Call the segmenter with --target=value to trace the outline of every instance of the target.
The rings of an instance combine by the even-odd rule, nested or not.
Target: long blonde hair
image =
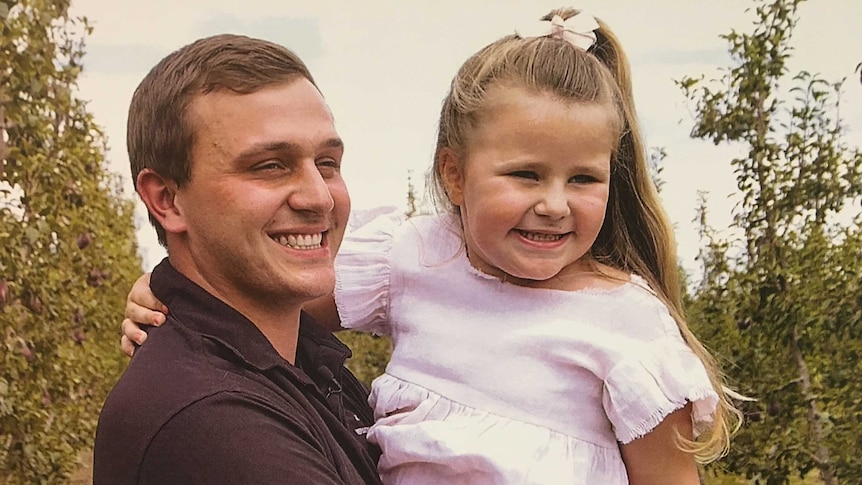
[[[650,177],[644,143],[635,110],[628,61],[617,38],[603,21],[597,19],[600,27],[596,32],[597,42],[587,52],[562,39],[550,37],[521,38],[515,35],[506,36],[488,45],[472,56],[461,66],[443,103],[440,117],[434,166],[429,175],[429,186],[438,209],[458,213],[458,208],[448,199],[440,170],[443,150],[461,152],[466,148],[471,129],[479,123],[486,107],[486,93],[491,86],[503,84],[541,93],[548,93],[564,102],[595,103],[606,106],[618,116],[612,121],[619,136],[611,162],[610,192],[604,224],[589,254],[595,261],[643,277],[667,306],[687,344],[703,363],[720,400],[712,422],[696,441],[679,438],[680,448],[693,453],[700,462],[712,461],[726,453],[732,431],[738,427],[741,415],[731,402],[717,363],[692,333],[685,322],[673,230]],[[579,13],[577,9],[563,8],[548,13],[542,20],[551,20],[555,14],[567,19]]]

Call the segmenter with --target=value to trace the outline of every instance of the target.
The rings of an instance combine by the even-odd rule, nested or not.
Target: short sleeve
[[[713,387],[703,364],[687,345],[679,334],[675,332],[631,349],[626,358],[616,364],[604,380],[603,405],[612,424],[618,441],[625,444],[643,436],[651,431],[669,414],[683,407],[689,402],[693,403],[692,417],[695,436],[707,424],[711,422],[718,403],[718,396]]]
[[[390,293],[392,274],[392,257],[393,237],[396,230],[406,220],[406,216],[394,208],[380,208],[367,211],[358,211],[351,214],[351,221],[335,261],[336,274],[335,299],[342,327],[384,335],[390,334],[389,315]]]

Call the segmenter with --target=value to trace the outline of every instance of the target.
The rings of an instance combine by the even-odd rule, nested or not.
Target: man
[[[343,148],[330,112],[305,65],[289,50],[268,42],[240,36],[222,35],[199,40],[167,56],[145,77],[133,96],[128,119],[128,147],[133,177],[168,257],[152,271],[151,291],[171,309],[165,325],[151,330],[147,345],[140,348],[104,405],[95,438],[94,484],[356,484],[379,483],[374,463],[357,429],[372,424],[366,389],[342,365],[350,350],[300,311],[304,303],[334,291],[333,259],[341,241],[349,211],[349,199],[340,171]]]

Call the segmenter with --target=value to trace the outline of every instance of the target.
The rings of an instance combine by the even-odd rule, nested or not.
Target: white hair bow
[[[550,21],[544,20],[525,27],[516,29],[516,35],[521,38],[546,37],[556,37],[561,38],[586,51],[596,43],[597,39],[595,31],[600,28],[595,18],[588,14],[582,12],[566,20],[556,14]]]

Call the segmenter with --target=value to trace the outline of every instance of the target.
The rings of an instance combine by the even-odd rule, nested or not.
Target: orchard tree
[[[860,208],[862,197],[862,154],[843,141],[844,127],[838,112],[843,82],[829,82],[809,72],[789,73],[786,63],[792,52],[790,41],[802,0],[756,1],[754,32],[725,34],[733,63],[719,80],[687,77],[676,82],[695,108],[696,120],[691,136],[741,148],[745,155],[731,161],[741,198],[735,209],[730,233],[717,232],[708,225],[705,203],[700,206],[701,232],[706,244],[700,255],[704,276],[688,312],[704,342],[728,360],[724,367],[741,392],[757,400],[741,403],[747,421],[734,439],[729,457],[719,463],[727,470],[767,484],[784,484],[792,476],[816,476],[825,484],[858,483],[862,477],[862,421],[862,287],[862,238]]]
[[[136,248],[131,201],[122,197],[116,176],[107,171],[104,161],[105,141],[83,101],[76,97],[76,81],[80,73],[85,37],[91,31],[85,19],[71,19],[68,14],[69,0],[0,0],[0,483],[61,483],[74,465],[79,453],[92,445],[95,423],[103,400],[127,361],[118,350],[118,327],[126,292],[142,269]]]

